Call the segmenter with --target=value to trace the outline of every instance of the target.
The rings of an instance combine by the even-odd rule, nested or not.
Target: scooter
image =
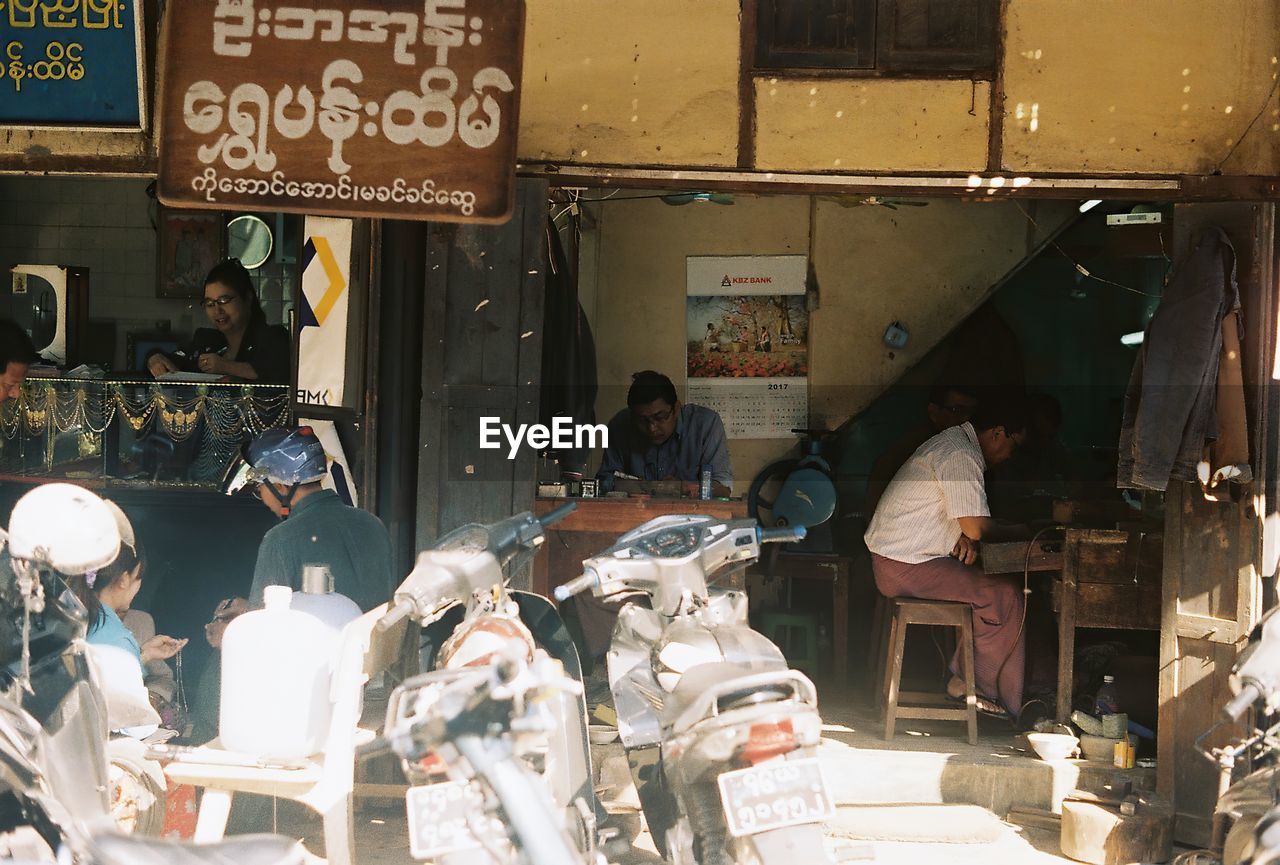
[[[305,850],[293,839],[267,835],[245,836],[215,845],[198,846],[120,834],[109,808],[108,727],[107,705],[84,642],[86,611],[53,574],[28,562],[17,563],[0,552],[0,859],[27,862],[91,863],[98,865],[141,865],[153,862],[180,862],[190,865],[236,862],[241,865],[300,865],[307,860]]]
[[[361,748],[363,754],[389,749],[400,756],[407,775],[417,774],[424,761],[439,764],[446,779],[427,785],[412,787],[408,799],[411,856],[448,865],[471,862],[523,862],[541,865],[605,865],[602,855],[584,852],[570,836],[563,809],[553,801],[539,773],[530,768],[530,757],[558,721],[552,708],[559,694],[581,694],[581,682],[565,674],[564,668],[539,648],[529,657],[519,645],[508,644],[485,666],[436,671],[411,678],[395,689],[390,698],[383,737]]]
[[[378,626],[389,627],[408,615],[424,628],[420,669],[450,672],[486,668],[509,651],[518,651],[529,661],[542,649],[560,663],[571,678],[581,682],[581,668],[576,649],[555,607],[545,597],[509,589],[503,567],[515,570],[531,557],[545,539],[545,527],[567,515],[576,505],[570,502],[539,519],[526,512],[489,525],[469,524],[450,532],[419,556],[414,569],[394,593],[391,607]],[[571,827],[576,847],[587,860],[594,856],[597,838],[597,822],[585,701],[580,688],[575,694],[562,689],[550,696],[547,708],[557,720],[540,734],[538,745],[521,751],[527,764],[535,770]],[[428,759],[409,768],[408,776],[413,789],[443,784],[448,774],[444,762]]]
[[[834,806],[815,753],[822,734],[815,689],[810,679],[789,667],[779,648],[747,625],[747,600],[744,592],[710,592],[707,576],[744,568],[759,557],[762,542],[794,542],[804,537],[804,527],[763,529],[752,520],[724,521],[706,516],[673,515],[656,518],[623,535],[611,548],[584,562],[584,574],[555,590],[558,601],[588,589],[602,599],[638,590],[648,594],[652,610],[629,602],[619,613],[607,659],[608,676],[615,703],[620,735],[631,759],[642,804],[652,835],[675,865],[725,865],[730,862],[769,865],[829,862],[820,825],[834,814]],[[657,749],[657,757],[638,769],[648,749]]]
[[[1280,791],[1280,722],[1276,722],[1275,713],[1280,707],[1280,618],[1274,609],[1262,620],[1257,639],[1252,640],[1241,653],[1234,667],[1230,682],[1234,696],[1222,710],[1223,721],[1238,723],[1256,706],[1270,723],[1231,745],[1206,750],[1207,756],[1219,765],[1219,796],[1214,815],[1214,852],[1220,851],[1223,865],[1273,865],[1280,862]],[[1231,783],[1235,767],[1243,757],[1254,769],[1241,780]]]

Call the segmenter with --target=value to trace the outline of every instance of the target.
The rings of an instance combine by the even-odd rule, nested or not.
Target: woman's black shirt
[[[260,321],[252,321],[245,332],[237,357],[227,359],[250,364],[256,372],[259,382],[270,384],[288,384],[291,379],[292,350],[288,330],[281,325],[270,325]],[[190,343],[167,356],[180,371],[199,372],[197,359],[200,354],[209,353],[225,355],[228,345],[222,333],[214,328],[202,328],[195,331]]]

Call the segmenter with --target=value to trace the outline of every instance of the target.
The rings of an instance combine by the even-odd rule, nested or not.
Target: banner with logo
[[[335,491],[344,502],[355,507],[359,507],[359,496],[354,477],[333,421],[309,419],[299,419],[297,424],[311,427],[325,449],[329,472],[322,483],[323,487]]]
[[[302,279],[299,312],[297,402],[299,406],[343,407],[346,376],[353,222],[347,219],[307,216],[304,223],[305,240],[302,257]]]

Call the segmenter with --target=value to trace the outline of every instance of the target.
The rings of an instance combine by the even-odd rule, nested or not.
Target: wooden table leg
[[[1074,676],[1074,657],[1076,609],[1076,584],[1074,570],[1068,562],[1064,569],[1058,621],[1059,642],[1058,647],[1057,720],[1061,723],[1068,723],[1072,708]]]
[[[847,680],[848,652],[848,627],[850,583],[849,564],[847,559],[834,564],[833,602],[834,607],[832,616],[835,657],[834,672],[837,681],[843,683]]]

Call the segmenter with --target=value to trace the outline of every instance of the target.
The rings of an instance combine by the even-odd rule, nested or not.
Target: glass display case
[[[20,398],[0,404],[0,476],[58,479],[108,486],[216,489],[228,464],[243,443],[268,428],[290,424],[290,386],[243,383],[165,381],[119,381],[32,377],[26,381]]]

